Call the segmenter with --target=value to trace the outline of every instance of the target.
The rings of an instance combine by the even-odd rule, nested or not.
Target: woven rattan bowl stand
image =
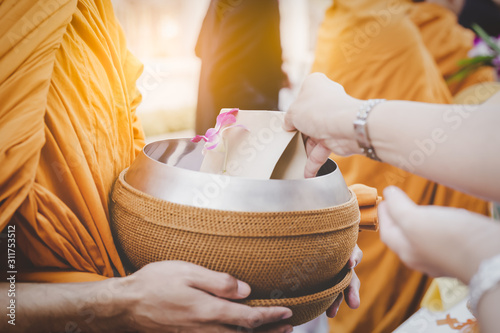
[[[216,271],[226,272],[250,284],[253,293],[243,302],[252,306],[286,306],[292,309],[294,316],[287,321],[293,325],[298,325],[314,319],[328,308],[339,293],[347,287],[351,278],[351,273],[342,271],[356,243],[360,216],[356,198],[352,193],[348,201],[340,205],[323,209],[287,212],[251,212],[229,211],[188,206],[159,199],[136,189],[125,181],[126,170],[124,170],[114,185],[111,200],[112,229],[117,242],[127,261],[131,263],[134,269],[138,269],[151,262],[166,260],[180,260],[194,263]]]

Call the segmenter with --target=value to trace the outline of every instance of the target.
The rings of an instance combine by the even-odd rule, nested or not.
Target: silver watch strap
[[[374,160],[381,161],[376,154],[369,137],[367,126],[367,119],[369,114],[374,107],[380,103],[385,101],[385,99],[372,99],[364,102],[360,107],[358,111],[357,118],[354,122],[354,128],[357,141],[362,153],[366,156]]]

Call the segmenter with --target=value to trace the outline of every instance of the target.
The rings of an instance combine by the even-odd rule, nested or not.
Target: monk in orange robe
[[[1,127],[0,230],[9,222],[16,226],[17,247],[26,264],[22,278],[27,281],[89,281],[126,274],[113,242],[108,220],[108,195],[119,172],[128,166],[144,144],[144,136],[135,111],[142,97],[134,84],[142,70],[142,66],[126,49],[124,36],[112,14],[110,5],[100,3],[68,1],[41,1],[4,1],[0,8],[1,25],[0,70],[0,104]],[[107,29],[103,29],[95,22],[106,25]]]
[[[344,86],[347,93],[354,97],[362,99],[383,98],[438,103],[451,103],[453,93],[466,86],[448,88],[443,76],[453,71],[453,62],[465,56],[472,45],[472,35],[459,26],[446,10],[424,4],[414,4],[410,1],[336,0],[328,10],[319,32],[315,61],[312,71],[325,73],[328,77]],[[356,268],[362,285],[360,291],[361,305],[355,312],[342,305],[338,316],[330,321],[331,332],[355,332],[364,333],[391,332],[419,308],[420,301],[430,282],[430,278],[405,266],[381,241],[377,233],[361,232],[358,243],[364,254],[363,263]],[[348,184],[363,183],[377,188],[380,193],[387,185],[395,185],[401,188],[418,204],[460,207],[484,214],[488,214],[488,203],[450,189],[389,165],[371,160],[362,156],[344,157],[334,156]],[[411,165],[421,163],[421,157],[432,153],[432,143],[417,143],[413,154],[402,160],[400,165],[411,169]],[[483,78],[477,74],[466,83],[471,84]],[[487,80],[491,80],[491,74],[486,73]]]
[[[3,257],[1,263],[2,274],[7,273],[10,280],[0,283],[0,291],[3,310],[0,331],[33,332],[65,331],[96,332],[146,331],[233,332],[225,325],[236,325],[249,328],[291,317],[291,310],[284,308],[252,308],[227,300],[246,298],[250,293],[250,286],[227,275],[187,263],[168,261],[154,263],[127,277],[113,240],[109,223],[108,202],[112,185],[121,171],[129,166],[144,144],[144,136],[135,110],[142,98],[135,84],[143,67],[127,50],[124,36],[114,16],[110,0],[0,0],[0,231],[8,235],[9,262]],[[7,254],[7,242],[1,236],[2,255]],[[290,330],[287,326],[277,327],[278,333]]]
[[[459,69],[458,64],[459,60],[467,58],[468,51],[472,48],[475,35],[471,30],[465,28],[458,24],[457,17],[453,12],[437,4],[426,2],[421,2],[412,4],[410,12],[410,18],[418,28],[424,44],[434,59],[443,77],[448,78]],[[495,76],[494,71],[488,67],[481,67],[459,82],[447,82],[450,93],[454,96],[466,88],[477,83],[495,81]]]

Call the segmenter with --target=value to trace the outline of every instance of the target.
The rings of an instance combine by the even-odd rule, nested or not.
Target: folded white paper
[[[222,149],[206,150],[205,155],[200,171],[235,176],[259,179],[304,179],[304,171],[307,158],[304,144],[300,132],[287,132],[282,127],[285,113],[277,111],[245,110],[239,110],[236,116],[236,124],[245,126],[226,129],[222,134]],[[223,109],[220,113],[229,111],[229,109]]]

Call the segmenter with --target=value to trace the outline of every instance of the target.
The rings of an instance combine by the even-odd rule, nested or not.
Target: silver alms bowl
[[[171,202],[195,207],[224,210],[247,212],[284,212],[314,210],[336,206],[345,203],[351,198],[351,194],[338,167],[332,160],[328,160],[322,167],[317,177],[308,179],[286,180],[263,180],[204,173],[199,171],[203,158],[203,142],[194,143],[187,139],[168,139],[147,144],[125,174],[125,181],[136,189],[157,198]]]
[[[347,187],[334,161],[327,161],[316,178],[291,180],[262,180],[210,174],[197,171],[201,167],[203,143],[192,143],[188,138],[154,142],[147,145],[128,170],[122,172],[115,183],[110,202],[111,227],[121,253],[132,271],[156,261],[175,260],[185,261],[217,271],[227,273],[249,284],[253,293],[241,303],[251,306],[287,306],[293,311],[293,317],[286,321],[292,325],[302,324],[324,313],[351,281],[351,271],[343,269],[356,244],[359,231],[359,208],[356,198]]]

